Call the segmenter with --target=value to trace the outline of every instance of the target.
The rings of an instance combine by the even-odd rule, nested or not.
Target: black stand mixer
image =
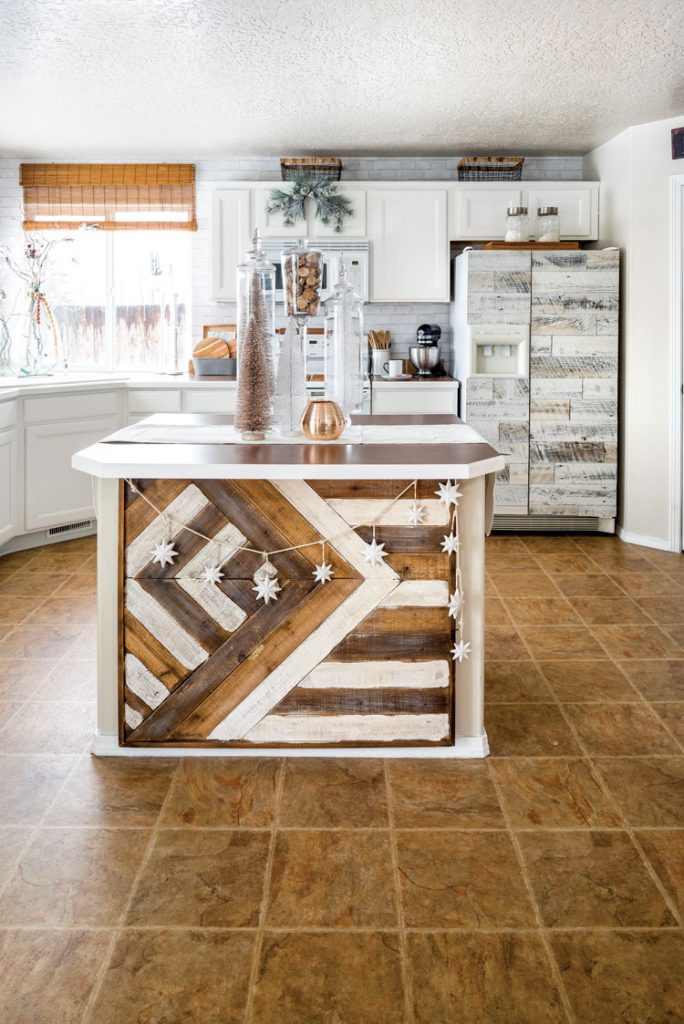
[[[441,327],[437,324],[421,324],[417,330],[417,344],[410,347],[409,352],[410,360],[418,372],[416,376],[441,376],[439,340],[441,336]]]

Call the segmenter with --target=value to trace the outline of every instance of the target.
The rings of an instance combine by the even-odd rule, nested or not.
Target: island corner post
[[[493,476],[503,459],[480,440],[466,444],[412,447],[413,461],[373,466],[336,465],[330,447],[303,458],[300,444],[297,467],[287,462],[290,446],[273,445],[250,463],[218,457],[180,451],[180,445],[147,445],[99,444],[75,457],[75,466],[96,476],[98,524],[98,721],[92,751],[101,755],[239,755],[481,757],[489,753],[483,722],[484,670],[484,539],[492,504]],[[453,622],[447,611],[452,559],[436,543],[449,530],[434,491],[447,480],[459,481],[459,557],[463,602],[463,637],[470,646],[469,658],[452,660]],[[374,567],[358,557],[372,537],[364,524],[367,504],[386,502],[413,482],[427,522],[408,527],[396,511],[377,526],[378,541],[387,544],[387,560]],[[226,561],[216,591],[197,577],[207,555],[193,529],[207,537],[247,537],[245,548]],[[260,602],[253,593],[257,552],[304,544],[310,547],[273,556],[280,591],[272,602]],[[149,540],[160,537],[160,518],[179,558],[166,566],[153,562]],[[314,571],[324,549],[332,580],[317,584]],[[336,525],[343,519],[349,532],[342,537]],[[177,528],[183,519],[192,531]]]

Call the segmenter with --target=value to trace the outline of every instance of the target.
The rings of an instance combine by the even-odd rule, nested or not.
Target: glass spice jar
[[[504,241],[509,242],[528,242],[530,239],[530,231],[528,213],[528,208],[524,206],[519,206],[511,205],[507,209],[505,234]]]
[[[536,242],[560,242],[560,222],[558,212],[558,208],[554,206],[545,206],[537,208]]]

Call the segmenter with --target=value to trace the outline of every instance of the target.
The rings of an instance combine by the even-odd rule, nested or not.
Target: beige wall
[[[671,538],[671,409],[672,405],[670,315],[670,179],[673,174],[684,173],[684,164],[671,160],[670,128],[684,124],[684,114],[678,118],[634,126],[586,155],[585,176],[601,180],[600,245],[617,245],[623,250],[621,358],[621,388],[620,525],[629,538],[664,547],[681,542],[681,535]]]

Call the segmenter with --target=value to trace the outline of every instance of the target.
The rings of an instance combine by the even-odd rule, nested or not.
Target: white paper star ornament
[[[449,596],[448,611],[449,616],[455,619],[457,618],[463,604],[461,592],[457,589],[454,593]]]
[[[444,536],[441,545],[443,552],[450,555],[453,554],[459,550],[460,544],[459,539],[452,533]]]
[[[163,569],[167,564],[172,565],[178,553],[173,546],[173,541],[164,540],[155,544],[152,554],[153,556],[153,562],[158,563]]]
[[[385,546],[384,543],[378,544],[373,536],[371,543],[365,545],[364,556],[364,560],[374,567],[380,564],[384,564],[384,560],[388,553],[384,551]]]
[[[332,580],[333,572],[332,565],[324,561],[312,571],[316,582],[323,584]]]
[[[463,662],[464,659],[468,660],[471,650],[471,644],[461,641],[455,643],[451,651],[451,653],[454,661]]]
[[[423,505],[419,505],[415,500],[408,508],[407,512],[409,525],[416,527],[423,524],[425,519],[426,511]]]
[[[264,604],[268,605],[272,601],[277,600],[278,594],[282,589],[279,584],[277,578],[264,575],[252,589],[256,592],[257,600],[263,600]]]
[[[456,485],[448,481],[438,485],[438,489],[435,493],[441,502],[445,503],[449,507],[452,505],[457,505],[459,498],[463,496]]]
[[[215,564],[211,565],[207,565],[202,572],[202,581],[208,586],[214,585],[218,584],[224,575],[221,571],[219,566]]]

